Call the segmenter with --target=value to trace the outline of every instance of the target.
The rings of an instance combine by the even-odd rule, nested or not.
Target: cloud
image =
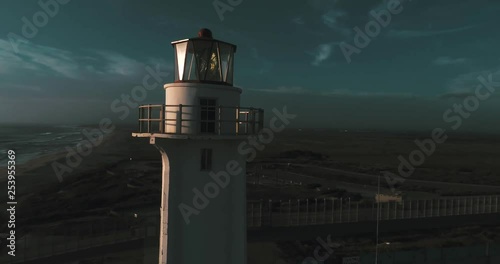
[[[63,78],[80,80],[84,80],[90,77],[97,77],[104,78],[116,76],[121,77],[132,77],[143,73],[146,65],[150,63],[154,65],[159,63],[166,68],[166,61],[153,58],[147,58],[142,61],[137,60],[114,51],[96,50],[85,50],[76,52],[32,43],[26,43],[22,45],[19,53],[15,53],[12,48],[9,41],[0,39],[0,74],[11,77],[20,75],[25,76],[50,76],[58,78]]]
[[[298,25],[304,25],[305,23],[305,22],[302,16],[297,16],[299,17],[294,17],[296,18],[292,19],[292,22]]]
[[[9,41],[0,39],[0,73],[5,75],[21,73],[22,71],[34,73],[49,72],[56,75],[69,78],[76,78],[80,77],[79,72],[79,67],[76,59],[71,52],[55,48],[28,43],[22,45],[21,53],[15,53]]]
[[[310,89],[306,89],[300,86],[280,86],[274,89],[244,89],[247,90],[261,92],[283,94],[297,94],[323,96],[337,96],[360,97],[376,97],[399,98],[408,98],[413,99],[419,97],[411,93],[398,93],[376,92],[359,91],[355,91],[348,89],[335,89],[327,91],[317,91]]]
[[[474,93],[477,86],[482,84],[478,78],[481,76],[487,79],[491,75],[493,82],[500,83],[500,67],[486,70],[478,71],[471,72],[459,75],[448,82],[447,86],[447,90],[444,94],[440,95],[440,98],[458,97],[462,97],[468,94]]]
[[[294,94],[300,94],[309,93],[308,91],[299,86],[290,86],[292,87],[286,86],[281,86],[274,89],[249,89],[247,90],[261,92],[275,93]]]
[[[427,37],[439,35],[459,32],[474,28],[477,26],[473,25],[472,26],[468,26],[450,29],[442,30],[390,30],[387,35],[387,36],[397,38],[410,38]]]
[[[141,72],[144,70],[145,64],[133,59],[112,51],[95,51],[95,55],[96,54],[100,56],[100,60],[104,65],[104,73],[107,74],[123,76],[131,76]]]
[[[332,29],[336,31],[338,31],[344,34],[348,33],[350,31],[346,28],[345,28],[339,20],[343,18],[347,17],[347,13],[344,11],[337,9],[331,9],[321,16],[321,20],[323,24]]]
[[[336,44],[334,43],[328,43],[324,44],[320,44],[317,48],[316,51],[312,53],[314,57],[314,59],[311,65],[318,66],[332,55],[333,51],[333,46]]]
[[[335,90],[324,91],[326,92],[321,92],[321,95],[328,96],[345,96],[366,97],[383,97],[404,98],[413,98],[417,97],[415,94],[411,93],[401,93],[379,92],[356,91],[355,91],[347,89],[333,89]]]
[[[442,66],[447,65],[463,64],[466,60],[465,58],[453,58],[445,56],[441,56],[443,57],[439,57],[432,62],[436,65],[438,65]]]

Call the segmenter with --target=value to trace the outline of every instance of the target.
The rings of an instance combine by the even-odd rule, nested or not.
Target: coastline
[[[143,146],[148,144],[134,144],[134,141],[141,141],[138,139],[130,142],[132,129],[117,127],[113,132],[105,134],[101,143],[95,147],[92,148],[92,152],[88,155],[83,157],[81,162],[78,166],[71,168],[71,172],[66,173],[62,176],[63,182],[92,171],[108,167],[122,160],[128,159],[134,155],[140,154],[133,151],[128,151],[129,145]],[[27,162],[22,164],[16,165],[16,191],[18,199],[31,194],[42,188],[52,185],[61,183],[51,165],[56,162],[63,165],[67,165],[66,158],[68,154],[67,150],[63,149],[54,153],[42,155]],[[0,168],[0,184],[5,184],[7,180],[6,168]],[[76,144],[67,146],[73,148]]]

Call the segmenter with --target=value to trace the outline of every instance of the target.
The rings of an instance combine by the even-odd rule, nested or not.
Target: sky
[[[456,123],[450,121],[457,113],[448,113],[448,121],[442,116],[457,104],[472,103],[481,76],[500,82],[500,37],[498,33],[500,1],[472,0],[355,0],[308,0],[304,1],[224,0],[211,1],[191,0],[174,1],[144,0],[25,0],[3,0],[0,12],[0,123],[97,123],[103,118],[109,118],[116,122],[136,122],[137,109],[122,115],[111,110],[114,102],[131,93],[153,69],[163,73],[162,83],[173,82],[173,48],[169,42],[196,36],[198,29],[205,27],[211,29],[215,38],[238,45],[235,63],[235,85],[243,89],[242,106],[264,107],[268,119],[274,115],[272,109],[284,109],[298,116],[289,125],[294,127],[336,128],[345,129],[427,130],[437,127],[450,127]],[[500,133],[500,85],[496,91],[492,91],[487,99],[478,100],[461,123],[460,130]],[[164,103],[164,91],[161,84],[134,104]]]

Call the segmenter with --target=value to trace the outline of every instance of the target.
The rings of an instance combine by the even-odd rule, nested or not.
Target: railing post
[[[492,197],[490,194],[489,199],[489,213],[492,213]]]
[[[259,131],[263,129],[263,125],[264,119],[263,121],[264,117],[264,113],[262,109],[258,109],[259,113],[258,128]]]
[[[356,222],[359,222],[359,200],[356,204]]]
[[[263,226],[262,225],[262,208],[263,200],[260,200],[259,205],[259,227]]]
[[[375,215],[374,217],[375,209],[375,200],[372,204],[372,209],[371,220],[375,220],[374,219]]]
[[[382,220],[383,219],[382,215],[383,217],[383,203],[379,200],[377,203],[377,218],[378,220]]]
[[[477,204],[476,213],[477,214],[481,213],[480,212],[479,197],[480,196],[476,197]]]
[[[412,200],[410,200],[409,203],[409,217],[411,220],[412,216]]]
[[[348,201],[348,217],[347,221],[348,223],[350,222],[351,214],[351,199],[349,196]]]
[[[486,211],[486,196],[483,196],[483,213],[487,212]]]
[[[495,212],[498,213],[498,196],[495,196]]]
[[[470,214],[472,215],[474,211],[473,208],[474,205],[473,198],[474,197],[470,197],[470,208],[471,206],[470,210]]]
[[[272,226],[272,199],[270,199],[269,202],[269,226]]]
[[[394,219],[397,219],[397,202],[398,201],[394,200]]]
[[[291,203],[291,199],[289,199],[289,208],[288,221],[288,225],[291,226],[291,205],[292,207]]]
[[[423,207],[423,218],[427,217],[426,216],[426,208],[427,200],[423,200],[423,204],[424,202]]]
[[[252,134],[255,134],[255,112],[253,108],[250,108],[251,117],[252,123]]]
[[[334,200],[335,202],[334,198],[330,199],[332,200],[332,207],[331,220],[332,225],[334,222]]]
[[[440,203],[441,199],[440,198],[436,201],[438,202],[437,209],[437,217],[438,217],[442,216],[440,214]]]
[[[166,107],[165,105],[161,105],[160,110],[160,133],[165,133],[165,111]]]
[[[255,203],[251,202],[251,225],[253,228],[254,224],[254,204]]]
[[[306,225],[308,224],[309,214],[309,206],[308,199],[306,199]]]
[[[249,113],[245,113],[245,134],[248,134],[249,129],[248,131],[249,117]]]
[[[339,220],[340,222],[338,223],[342,223],[342,215],[343,199],[341,196],[340,201],[340,207]]]
[[[148,104],[148,122],[147,120],[148,128],[148,133],[151,133],[151,104]]]
[[[315,209],[314,220],[314,224],[317,224],[317,198],[315,198]]]
[[[404,219],[405,217],[405,212],[404,214],[405,211],[404,210],[405,202],[406,201],[402,200],[402,214],[400,215],[402,215],[401,219]]]
[[[239,133],[239,129],[240,123],[239,119],[240,113],[239,107],[240,106],[236,107],[236,129],[235,127],[236,131],[236,135],[240,134]]]
[[[298,208],[297,211],[297,224],[299,227],[300,223],[300,199],[297,199]]]
[[[416,213],[416,218],[419,218],[419,200],[417,200]]]
[[[434,199],[430,200],[430,217],[433,217],[433,200]]]
[[[323,223],[326,224],[326,198],[324,198],[323,207],[324,207],[323,218]]]
[[[447,216],[448,214],[448,209],[447,211],[446,206],[448,203],[448,199],[444,198],[446,199],[443,199],[444,205],[444,216]]]
[[[279,225],[285,225],[285,223],[283,213],[283,203],[281,199],[280,198],[279,205],[279,215],[278,219],[280,220],[277,222],[281,224]]]
[[[387,220],[390,220],[390,202],[388,199],[387,204]]]
[[[141,133],[143,132],[142,127],[143,120],[142,122],[141,120],[143,115],[142,111],[143,113],[143,109],[140,105],[138,111],[139,116],[138,120],[139,124],[139,132]]]

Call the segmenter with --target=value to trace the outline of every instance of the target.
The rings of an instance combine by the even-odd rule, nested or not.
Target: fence
[[[86,249],[91,248],[151,237],[158,237],[159,233],[159,217],[148,217],[141,220],[132,218],[127,219],[105,218],[75,223],[56,225],[58,226],[34,228],[36,231],[29,232],[29,234],[21,235],[20,239],[16,239],[16,257],[10,257],[7,253],[9,250],[6,246],[0,250],[0,263],[23,263],[27,261],[65,253],[74,252]]]
[[[292,199],[286,200],[250,201],[247,206],[247,222],[249,227],[276,226],[294,226],[305,225],[328,224],[352,222],[375,221],[378,215],[380,220],[409,219],[428,217],[434,217],[494,213],[498,213],[498,196],[474,196],[472,197],[451,197],[428,200],[410,200],[394,201],[377,203],[373,201],[353,201],[349,198]],[[377,215],[377,208],[379,212]]]
[[[498,196],[475,196],[473,197],[453,197],[430,200],[404,200],[400,202],[387,202],[378,204],[372,201],[367,202],[351,201],[351,199],[333,198],[280,200],[250,201],[247,205],[247,227],[256,228],[268,226],[292,226],[330,224],[352,222],[373,221],[377,220],[377,208],[380,220],[403,219],[410,219],[428,217],[436,217],[457,215],[498,213]],[[29,260],[101,246],[115,244],[122,242],[148,238],[157,239],[159,235],[159,216],[154,214],[140,218],[129,218],[125,219],[111,218],[94,219],[83,222],[65,224],[49,227],[38,228],[27,235],[20,235],[16,243],[16,257],[8,257],[7,252],[7,247],[0,249],[0,263],[22,263]]]
[[[391,248],[385,248],[380,251],[378,257],[378,264],[395,264],[399,263],[414,264],[432,264],[436,263],[447,264],[447,263],[452,264],[458,263],[463,264],[481,264],[500,263],[500,244],[489,243],[482,245],[465,246],[459,247],[435,248],[425,248],[416,250],[392,251]],[[360,255],[360,261],[357,263],[366,264],[370,264],[375,263],[375,253]]]

